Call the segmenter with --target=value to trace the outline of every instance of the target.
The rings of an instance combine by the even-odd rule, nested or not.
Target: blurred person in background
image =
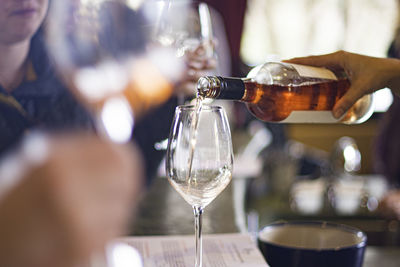
[[[374,165],[376,172],[384,175],[389,180],[390,185],[395,189],[389,192],[380,206],[383,213],[389,216],[394,217],[400,220],[400,166],[399,162],[400,156],[400,142],[398,138],[400,135],[400,125],[399,121],[400,107],[400,96],[395,94],[393,96],[393,101],[390,107],[383,116],[380,121],[378,134],[374,146],[375,158]],[[388,52],[388,57],[400,59],[400,27],[398,27],[395,36],[394,41],[392,42]]]
[[[74,97],[58,78],[46,52],[41,26],[48,10],[49,0],[30,0],[22,1],[0,0],[0,121],[0,155],[17,144],[27,131],[33,128],[41,128],[47,130],[86,129],[94,130],[94,125],[90,114]]]

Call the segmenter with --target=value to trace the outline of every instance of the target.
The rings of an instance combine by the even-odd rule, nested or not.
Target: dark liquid
[[[340,80],[306,85],[292,86],[268,85],[264,85],[249,81],[244,82],[246,90],[242,100],[247,104],[250,111],[258,118],[265,121],[279,122],[285,119],[290,115],[292,111],[331,111],[336,102],[343,96],[350,86],[349,80]]]

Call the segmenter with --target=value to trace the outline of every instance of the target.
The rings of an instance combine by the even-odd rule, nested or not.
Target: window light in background
[[[397,24],[399,6],[396,0],[282,0],[278,1],[272,0],[248,0],[247,8],[241,46],[241,57],[246,64],[253,66],[264,62],[273,58],[289,58],[299,56],[321,54],[342,50],[378,57],[385,57],[389,46],[393,38]],[[384,89],[375,93],[375,112],[385,112],[392,102],[392,95],[388,89]]]

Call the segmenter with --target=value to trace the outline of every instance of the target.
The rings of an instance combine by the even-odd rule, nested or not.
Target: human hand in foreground
[[[122,234],[133,211],[133,206],[139,190],[142,176],[141,165],[141,159],[138,153],[130,147],[113,144],[91,135],[54,136],[48,140],[47,144],[41,151],[48,154],[42,161],[31,165],[17,184],[2,196],[0,200],[0,255],[2,266],[14,267],[18,266],[51,267],[56,266],[63,267],[86,266],[94,252],[103,252],[105,244],[111,239]]]
[[[358,99],[365,95],[386,87],[390,88],[395,93],[400,94],[400,60],[389,58],[379,58],[366,56],[343,51],[339,51],[334,53],[318,56],[314,56],[295,58],[289,60],[285,60],[284,62],[300,64],[321,67],[325,67],[331,69],[342,69],[345,71],[351,82],[351,87],[336,104],[333,109],[333,114],[336,118],[340,118]]]

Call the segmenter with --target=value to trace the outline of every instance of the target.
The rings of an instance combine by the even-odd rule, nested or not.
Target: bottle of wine
[[[252,69],[246,78],[231,78],[215,76],[205,76],[200,78],[197,85],[197,97],[205,98],[237,100],[245,103],[252,114],[263,121],[290,123],[332,123],[339,122],[349,124],[363,123],[373,114],[373,102],[372,95],[367,95],[358,100],[347,112],[342,118],[337,119],[332,116],[332,109],[337,101],[343,96],[350,86],[349,80],[344,72],[334,72],[328,69],[278,62],[269,62],[258,66]]]

